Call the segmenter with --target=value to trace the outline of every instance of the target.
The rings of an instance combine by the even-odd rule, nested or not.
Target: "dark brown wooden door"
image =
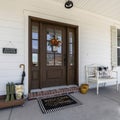
[[[66,60],[66,31],[65,27],[56,26],[54,25],[44,24],[43,27],[44,32],[43,33],[44,38],[43,39],[44,43],[43,41],[42,62],[41,60],[42,64],[42,87],[56,86],[65,85],[66,85],[67,81],[66,76],[66,65],[67,67]],[[59,42],[60,40],[62,44],[59,46],[55,46],[50,44],[50,40],[54,38],[57,39]]]
[[[77,35],[78,27],[72,25],[68,25],[60,23],[56,23],[43,20],[36,19],[32,18],[29,22],[29,50],[28,48],[29,54],[29,90],[33,89],[37,89],[46,87],[55,86],[65,85],[78,84],[78,43],[77,39],[78,33]],[[61,41],[62,44],[61,45],[57,47],[50,44],[50,40],[54,38],[53,37],[58,40]]]

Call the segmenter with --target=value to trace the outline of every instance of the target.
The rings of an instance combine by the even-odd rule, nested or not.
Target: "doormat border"
[[[65,95],[60,95],[49,97],[50,98],[54,97],[58,97],[66,95],[68,96],[76,102],[75,104],[68,105],[56,108],[50,109],[51,110],[46,110],[42,102],[42,99],[47,99],[45,98],[37,98],[38,103],[41,110],[43,114],[45,114],[53,112],[58,111],[69,108],[74,107],[81,105],[83,105],[82,102],[81,102],[77,99],[71,95],[69,94],[63,94]]]

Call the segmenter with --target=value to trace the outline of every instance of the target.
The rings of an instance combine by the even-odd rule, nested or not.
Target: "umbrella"
[[[22,76],[21,83],[22,85],[24,83],[25,71],[25,65],[24,64],[20,64],[20,68],[23,68]]]

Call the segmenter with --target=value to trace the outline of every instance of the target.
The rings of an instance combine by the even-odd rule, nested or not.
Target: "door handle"
[[[66,66],[66,61],[67,63],[66,59],[66,55],[64,55],[64,66]]]

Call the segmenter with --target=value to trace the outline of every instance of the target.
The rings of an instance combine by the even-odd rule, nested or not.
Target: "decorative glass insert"
[[[62,31],[60,30],[55,30],[55,38],[59,40],[60,41],[62,41]]]
[[[73,33],[71,32],[69,32],[69,43],[72,43],[73,41]]]
[[[53,66],[54,64],[54,54],[47,54],[47,65],[49,66]]]
[[[32,40],[32,49],[37,50],[38,50],[38,40]]]
[[[32,28],[32,39],[38,39],[38,26],[37,25],[33,25]]]
[[[68,50],[69,54],[69,57],[68,62],[69,60],[69,65],[72,66],[74,65],[74,33],[75,32],[71,31],[69,33],[69,39],[68,44],[69,52]]]
[[[51,47],[49,42],[47,40],[47,53],[52,53],[52,47]]]
[[[33,66],[38,66],[38,54],[32,53],[32,60]]]
[[[47,63],[47,66],[62,66],[62,44],[61,46],[57,46],[57,43],[50,43],[53,42],[58,42],[58,41],[62,42],[62,31],[58,29],[47,28],[49,29],[47,29],[47,34],[46,39],[47,41],[46,42],[47,46],[46,44],[47,48],[46,50],[47,56],[47,61],[46,59]]]
[[[69,55],[69,62],[70,66],[74,65],[74,56],[73,55]]]
[[[60,54],[55,54],[55,65],[57,66],[61,66],[62,64],[62,55]]]
[[[69,54],[72,54],[73,52],[73,44],[69,44]]]
[[[57,53],[62,53],[62,46],[59,46],[57,49]]]
[[[50,41],[52,38],[53,40],[53,38],[55,34],[54,35],[54,30],[52,28],[48,28],[47,31],[47,41]]]

